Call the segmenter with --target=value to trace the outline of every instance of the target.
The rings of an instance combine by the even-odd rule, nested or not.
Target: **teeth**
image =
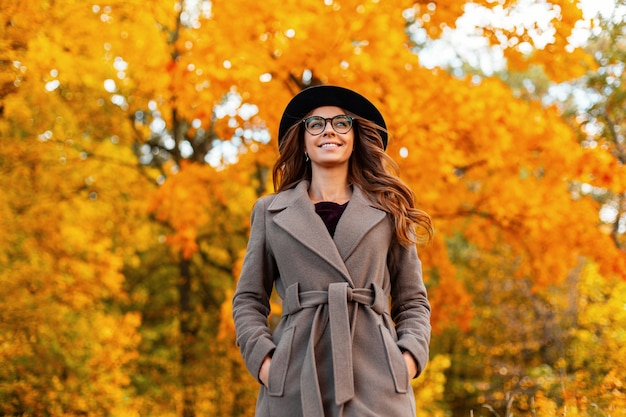
[[[322,148],[329,147],[337,147],[340,145],[333,143],[326,143],[321,145]]]

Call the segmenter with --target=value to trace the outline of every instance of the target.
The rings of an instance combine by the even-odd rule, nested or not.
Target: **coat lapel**
[[[372,202],[366,198],[361,189],[355,186],[352,197],[339,221],[335,234],[335,240],[337,248],[344,263],[370,229],[387,217],[385,212],[373,206]]]
[[[313,205],[308,196],[308,182],[303,181],[293,189],[279,193],[267,209],[271,212],[278,212],[274,217],[274,222],[293,237],[338,270],[352,286],[353,282],[344,262],[351,254],[369,230],[383,220],[386,216],[385,212],[374,207],[358,187],[354,187],[353,194],[337,226],[334,242],[328,233],[322,220],[317,214]]]

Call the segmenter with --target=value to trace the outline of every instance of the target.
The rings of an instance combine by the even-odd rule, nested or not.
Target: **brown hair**
[[[354,150],[350,160],[348,182],[356,185],[373,198],[373,202],[390,215],[393,220],[398,241],[404,245],[419,243],[427,243],[432,239],[434,231],[430,216],[425,212],[415,207],[414,193],[398,176],[399,169],[396,163],[384,152],[382,139],[380,133],[381,127],[368,120],[353,115],[355,134]],[[311,181],[311,165],[305,161],[304,130],[301,123],[296,123],[287,130],[279,146],[280,155],[273,168],[273,183],[275,192],[279,192],[292,188],[303,180]]]

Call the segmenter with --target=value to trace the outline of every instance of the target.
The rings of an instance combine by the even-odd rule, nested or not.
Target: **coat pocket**
[[[385,349],[387,361],[394,384],[396,392],[402,394],[407,393],[409,386],[409,377],[407,367],[401,352],[389,331],[384,325],[379,324],[379,329],[383,344]]]
[[[268,390],[268,394],[271,396],[283,396],[284,392],[284,387],[287,373],[291,359],[292,345],[295,327],[291,327],[285,330],[276,348],[272,357],[271,366],[269,371]]]

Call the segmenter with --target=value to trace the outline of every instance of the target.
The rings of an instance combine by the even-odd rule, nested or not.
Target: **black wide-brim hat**
[[[387,148],[388,136],[386,130],[386,124],[382,115],[375,105],[362,95],[346,88],[328,85],[319,85],[306,88],[293,97],[286,107],[281,119],[279,127],[279,146],[283,139],[285,134],[290,127],[299,122],[311,111],[319,107],[326,106],[334,106],[339,107],[360,117],[373,122],[385,130],[379,130],[383,143],[383,149]]]

